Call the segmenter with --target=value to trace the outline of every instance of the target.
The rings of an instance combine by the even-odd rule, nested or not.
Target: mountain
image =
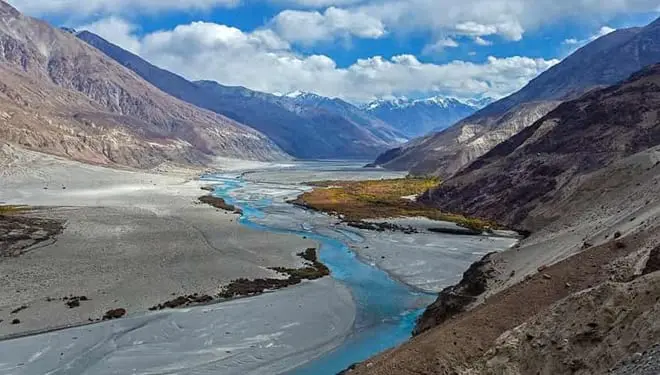
[[[95,47],[108,56],[160,89],[173,96],[200,107],[205,108],[233,119],[264,133],[285,151],[298,158],[373,158],[381,152],[405,141],[405,136],[380,120],[339,99],[328,99],[309,101],[305,99],[306,95],[278,96],[254,91],[241,87],[228,87],[212,81],[203,81],[191,82],[175,74],[160,68],[90,32],[83,31],[76,34],[80,39]]]
[[[486,217],[531,232],[510,249],[486,255],[467,269],[459,283],[443,290],[417,321],[414,338],[391,350],[351,367],[350,374],[517,374],[642,374],[649,361],[636,362],[634,366],[624,365],[658,343],[660,332],[653,323],[659,321],[660,281],[660,109],[660,63],[634,74],[620,84],[591,91],[574,100],[564,102],[541,119],[493,149],[421,197],[421,201],[444,210]],[[651,366],[650,374],[656,374],[658,367]]]
[[[0,2],[0,139],[25,147],[89,162],[148,167],[167,161],[202,164],[217,156],[271,160],[287,158],[286,154],[262,134],[237,122],[191,105],[164,93],[69,33],[52,27],[46,23],[23,15],[7,4]]]
[[[633,75],[627,80],[617,85],[590,92],[576,100],[564,102],[545,116],[476,160],[437,188],[430,191],[422,197],[423,201],[449,211],[486,217],[507,225],[533,231],[562,215],[566,207],[553,209],[551,202],[559,206],[574,194],[581,194],[586,190],[580,185],[595,173],[621,160],[660,144],[660,64],[655,64]],[[660,162],[656,162],[654,168],[660,168]],[[630,169],[627,173],[642,173]],[[607,181],[610,186],[616,181]]]
[[[447,177],[509,137],[535,122],[564,101],[576,98],[587,91],[615,83],[648,65],[660,61],[660,19],[643,28],[634,28],[618,30],[602,37],[586,45],[530,82],[521,90],[488,106],[450,128],[388,151],[377,158],[376,163],[392,169],[409,170],[415,173],[432,173]]]
[[[409,137],[413,138],[444,129],[450,126],[480,109],[490,102],[490,98],[468,101],[461,101],[457,99],[438,96],[424,99],[412,100],[402,99],[380,100],[369,103],[363,109],[386,122],[391,124]]]
[[[296,92],[288,94],[279,101],[282,105],[299,114],[309,116],[314,119],[319,111],[339,115],[341,118],[346,119],[372,134],[365,134],[366,137],[375,137],[392,144],[399,144],[408,140],[408,137],[402,132],[390,124],[349,103],[338,98],[328,98],[316,94],[304,92]]]

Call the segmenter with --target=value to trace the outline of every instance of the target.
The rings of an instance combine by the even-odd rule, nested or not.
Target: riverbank
[[[163,374],[168,373],[194,373],[240,375],[250,374],[261,375],[283,373],[342,344],[353,328],[355,308],[349,291],[331,278],[323,278],[315,281],[250,298],[238,299],[217,304],[159,311],[146,314],[130,314],[125,318],[8,340],[0,341],[0,372],[18,375],[31,375],[52,372],[85,375],[105,375],[141,373]]]
[[[200,171],[170,168],[151,173],[110,169],[82,164],[31,152],[22,152],[17,160],[3,168],[0,183],[0,200],[10,204],[28,204],[33,209],[25,215],[61,225],[56,236],[33,247],[28,243],[19,251],[0,258],[0,272],[3,284],[0,294],[0,337],[96,321],[111,309],[125,309],[130,316],[180,296],[197,295],[216,295],[231,281],[242,278],[255,279],[282,278],[281,273],[271,269],[277,267],[296,269],[304,266],[305,261],[295,254],[318,245],[314,242],[297,237],[250,230],[239,224],[237,216],[198,202],[202,184],[191,179]],[[76,303],[68,304],[76,296]]]
[[[413,197],[439,182],[434,178],[381,178],[361,181],[332,180],[303,182],[304,185],[313,186],[313,190],[300,194],[292,203],[301,207],[325,213],[340,219],[342,225],[358,229],[368,245],[355,245],[351,247],[364,261],[389,273],[392,277],[423,292],[436,293],[460,279],[460,274],[455,271],[457,267],[465,266],[491,252],[498,252],[511,248],[521,238],[516,232],[498,229],[496,224],[480,220],[447,213],[416,203]]]
[[[368,360],[356,367],[351,374],[417,374],[421,373],[496,374],[590,374],[621,373],[639,358],[647,358],[644,353],[660,341],[659,313],[660,301],[658,254],[660,250],[660,176],[658,170],[660,154],[656,148],[613,164],[581,180],[580,187],[561,199],[547,201],[528,220],[545,224],[512,249],[492,255],[461,283],[440,296],[418,324],[418,335],[399,347]],[[659,368],[651,367],[639,374],[656,374]],[[457,300],[467,294],[466,301]]]

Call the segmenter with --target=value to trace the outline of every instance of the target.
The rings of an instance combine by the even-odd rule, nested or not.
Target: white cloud
[[[450,38],[443,38],[438,40],[434,43],[425,46],[422,53],[425,54],[433,54],[441,52],[447,48],[455,48],[460,45],[454,40]]]
[[[513,41],[519,41],[527,30],[533,30],[565,18],[600,20],[619,14],[654,11],[657,9],[657,0],[620,0],[610,1],[588,0],[410,0],[366,0],[355,5],[343,7],[349,13],[364,15],[379,20],[388,31],[397,34],[420,31],[431,31],[435,35],[480,37],[496,36]],[[307,0],[296,1],[304,4]]]
[[[562,43],[566,45],[570,45],[581,46],[591,42],[601,37],[609,34],[617,30],[608,26],[602,26],[598,32],[587,38],[581,40],[574,38],[565,39]]]
[[[482,46],[489,46],[493,44],[492,42],[483,38],[479,36],[475,36],[474,39],[475,44]]]
[[[233,7],[240,4],[240,0],[7,0],[9,3],[25,13],[38,16],[55,14],[67,16],[74,18],[84,18],[91,15],[104,14],[116,14],[129,15],[137,13],[149,13],[165,11],[207,10],[218,7]]]
[[[112,36],[114,43],[133,53],[138,54],[140,53],[140,43],[136,38],[132,36],[138,29],[136,25],[131,24],[120,18],[114,17],[115,16],[99,20],[90,24],[79,26],[78,29],[92,32],[98,35]]]
[[[255,4],[268,2],[280,7],[289,7],[274,18],[273,23],[287,40],[310,44],[320,40],[328,41],[337,38],[379,38],[388,33],[404,34],[417,31],[430,32],[434,35],[479,37],[497,36],[514,41],[520,40],[526,31],[557,22],[564,18],[603,20],[618,14],[658,11],[658,0],[422,0],[9,0],[13,5],[32,15],[58,15],[83,20],[114,15],[131,18],[138,14],[169,11],[209,10],[219,7],[232,7],[247,3]],[[316,8],[320,11],[301,11],[300,8]]]
[[[381,21],[361,12],[351,12],[331,6],[322,13],[314,11],[307,11],[287,10],[280,13],[271,21],[271,26],[280,36],[289,41],[310,44],[320,41],[330,41],[338,37],[347,38],[353,36],[370,39],[377,39],[385,35],[386,31]]]
[[[468,21],[457,24],[455,27],[456,32],[460,34],[478,37],[498,34],[510,40],[518,41],[518,40],[522,39],[523,30],[522,26],[515,21],[510,21],[498,24],[482,24],[472,21]]]
[[[361,0],[272,0],[270,1],[277,4],[297,6],[308,8],[320,8],[334,6],[342,6],[360,3],[365,1]]]
[[[302,56],[292,51],[288,43],[270,30],[245,32],[233,27],[211,23],[196,22],[186,25],[179,25],[175,29],[156,32],[138,38],[130,34],[119,35],[132,28],[121,26],[114,29],[98,29],[109,34],[102,36],[111,41],[133,44],[138,43],[141,56],[159,66],[185,76],[190,79],[211,79],[227,85],[239,85],[266,92],[288,92],[296,90],[312,91],[323,95],[361,102],[379,97],[404,95],[416,93],[437,92],[460,97],[470,97],[480,95],[500,97],[518,89],[534,77],[559,61],[519,57],[499,58],[491,57],[482,63],[455,61],[445,64],[434,64],[421,62],[413,55],[399,55],[388,59],[378,56],[358,60],[348,67],[340,67],[329,57],[322,55]],[[103,24],[123,25],[116,21]]]
[[[611,33],[617,30],[608,26],[603,26],[596,35],[592,37],[592,40],[594,40],[600,37]]]

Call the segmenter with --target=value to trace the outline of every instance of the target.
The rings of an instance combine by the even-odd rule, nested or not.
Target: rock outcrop
[[[446,288],[440,292],[435,302],[428,307],[418,321],[412,335],[418,335],[432,328],[441,324],[456,315],[467,310],[477,299],[481,294],[485,292],[489,282],[492,278],[495,271],[491,259],[493,253],[486,255],[480,260],[472,264],[469,268],[463,275],[461,281],[457,284]]]

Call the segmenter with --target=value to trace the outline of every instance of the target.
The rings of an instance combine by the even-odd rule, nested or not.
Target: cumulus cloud
[[[568,45],[581,46],[593,41],[601,37],[609,34],[617,30],[608,26],[602,26],[598,32],[589,37],[585,39],[570,38],[563,41],[563,44]]]
[[[496,36],[513,41],[519,41],[527,30],[534,30],[541,26],[553,23],[560,19],[570,17],[581,19],[601,19],[623,13],[657,11],[657,0],[627,0],[605,1],[582,0],[413,0],[367,0],[352,6],[342,8],[348,12],[366,15],[380,21],[390,33],[403,33],[419,31],[431,31],[436,35],[480,37]]]
[[[55,14],[69,16],[73,18],[84,18],[91,15],[100,14],[122,14],[149,13],[165,11],[207,10],[218,7],[233,7],[240,4],[240,0],[127,0],[6,0],[11,4],[23,12],[38,16]]]
[[[320,41],[328,41],[338,38],[347,38],[354,36],[361,38],[376,39],[383,37],[386,33],[384,26],[380,20],[360,12],[352,12],[334,7],[330,7],[322,13],[315,11],[309,11],[287,10],[280,13],[271,21],[270,25],[280,36],[289,41],[310,44]]]
[[[422,53],[426,55],[433,54],[441,52],[447,48],[455,48],[460,45],[453,39],[449,38],[442,38],[431,44],[425,46]]]
[[[264,92],[288,92],[296,90],[310,91],[332,97],[339,97],[356,102],[364,102],[378,97],[397,96],[417,93],[434,92],[461,97],[481,95],[500,97],[518,89],[534,77],[559,61],[515,56],[507,58],[491,57],[481,63],[455,61],[445,64],[422,63],[416,56],[403,54],[388,59],[380,56],[361,59],[346,67],[338,67],[334,60],[324,55],[301,55],[294,52],[286,41],[270,30],[244,32],[236,28],[213,23],[197,22],[137,37],[130,33],[132,29],[115,20],[102,24],[119,25],[115,30],[98,28],[102,36],[111,41],[119,43],[129,43],[134,49],[137,42],[141,56],[159,66],[180,74],[192,80],[211,79],[227,85],[239,85]]]
[[[472,21],[468,21],[457,24],[455,27],[456,32],[460,34],[478,37],[497,34],[502,36],[510,40],[518,41],[518,40],[522,39],[522,35],[524,31],[521,25],[516,21],[510,21],[497,24],[483,24]]]
[[[320,8],[334,6],[342,6],[355,4],[360,3],[365,1],[362,0],[271,0],[271,2],[277,4],[310,8]]]
[[[183,0],[9,0],[13,5],[32,15],[63,15],[76,19],[117,15],[128,17],[144,13],[167,11],[207,10],[219,7],[232,7],[247,3],[270,3],[285,9],[271,21],[285,39],[296,42],[311,44],[315,42],[352,37],[375,39],[389,33],[403,34],[418,31],[430,32],[434,35],[445,35],[449,37],[466,36],[473,38],[495,36],[514,41],[520,40],[525,32],[567,17],[578,18],[605,19],[617,14],[658,11],[658,0],[614,0],[610,1],[590,0]],[[311,7],[317,10],[300,10]]]
[[[135,54],[140,54],[140,42],[132,35],[138,31],[138,27],[120,18],[112,16],[108,18],[102,19],[92,23],[77,27],[81,30],[86,30],[101,36],[112,36],[114,43]]]
[[[489,46],[493,44],[492,42],[483,38],[479,36],[475,36],[474,39],[475,44],[482,46]]]

